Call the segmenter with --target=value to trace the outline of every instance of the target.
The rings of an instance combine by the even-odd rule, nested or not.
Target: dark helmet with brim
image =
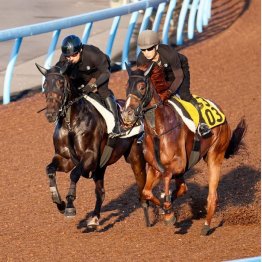
[[[70,56],[75,54],[81,51],[82,46],[82,42],[81,42],[80,38],[74,35],[68,35],[63,41],[61,47],[62,53],[66,56]]]

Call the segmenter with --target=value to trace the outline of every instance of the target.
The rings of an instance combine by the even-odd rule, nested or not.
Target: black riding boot
[[[115,120],[115,125],[112,131],[111,135],[115,136],[121,134],[121,128],[119,118],[117,107],[117,105],[114,97],[110,95],[107,98],[106,96],[105,102],[107,109],[112,112]]]
[[[194,98],[193,97],[190,101],[195,107],[199,113],[199,124],[197,130],[198,130],[198,134],[202,137],[204,138],[208,138],[212,136],[212,134],[213,134],[211,130],[205,122],[205,120],[203,118],[200,107],[196,99]]]

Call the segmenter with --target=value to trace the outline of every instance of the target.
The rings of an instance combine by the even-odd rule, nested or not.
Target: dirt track
[[[189,57],[191,72],[191,84],[192,92],[215,101],[224,109],[231,127],[234,128],[243,115],[247,119],[248,131],[245,138],[247,150],[234,158],[224,162],[218,193],[220,198],[217,212],[212,224],[215,230],[209,237],[200,237],[200,231],[204,221],[203,217],[207,190],[207,167],[202,162],[186,175],[189,193],[174,205],[179,212],[179,221],[176,227],[167,227],[162,223],[156,223],[151,229],[144,226],[143,213],[139,207],[134,179],[130,168],[122,159],[116,164],[108,168],[105,181],[106,197],[102,211],[102,224],[100,230],[93,232],[85,231],[85,220],[94,206],[94,185],[92,181],[82,178],[78,183],[76,204],[77,214],[74,219],[66,219],[56,209],[51,200],[45,171],[45,167],[51,159],[53,153],[52,138],[53,126],[48,124],[43,114],[35,113],[45,105],[44,98],[41,93],[0,108],[0,120],[1,206],[0,261],[147,261],[220,261],[260,255],[261,187],[261,163],[260,124],[261,118],[260,105],[261,101],[260,74],[260,1],[253,0],[248,7],[249,0],[215,0],[213,4],[213,13],[210,25],[203,34],[198,36],[195,43],[188,42],[187,47],[180,51]],[[111,86],[118,98],[124,98],[125,71],[112,75]],[[66,196],[69,178],[66,174],[58,173],[58,182],[62,196]]]

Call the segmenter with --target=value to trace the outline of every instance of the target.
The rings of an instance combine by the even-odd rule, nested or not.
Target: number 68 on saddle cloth
[[[226,119],[225,115],[221,111],[214,103],[209,100],[205,99],[205,98],[194,95],[193,95],[197,101],[201,110],[201,112],[202,116],[209,128],[212,128],[216,126],[220,125],[224,123]],[[195,132],[197,125],[198,127],[199,121],[199,114],[197,108],[189,102],[182,100],[175,96],[173,96],[171,101],[170,99],[169,101],[175,108],[182,118],[185,123],[191,131]]]

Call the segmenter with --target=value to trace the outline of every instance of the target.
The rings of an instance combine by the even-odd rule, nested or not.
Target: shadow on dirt
[[[252,204],[256,199],[256,192],[255,187],[257,183],[261,181],[260,172],[248,166],[241,166],[222,177],[218,188],[219,204],[217,212],[225,210],[231,206],[238,208]],[[175,226],[176,228],[176,234],[186,234],[193,223],[193,220],[198,220],[204,218],[206,215],[206,201],[208,193],[208,185],[204,186],[201,186],[197,183],[187,182],[190,179],[198,175],[195,169],[191,169],[185,176],[189,191],[186,195],[176,200],[173,205],[175,210],[178,212],[178,220]],[[140,208],[137,192],[137,188],[135,184],[133,184],[122,194],[118,198],[111,201],[106,205],[102,207],[102,212],[101,227],[96,232],[105,232],[113,228],[116,223],[124,221],[128,217],[137,209]],[[84,234],[91,231],[86,228],[86,219],[92,215],[90,211],[83,220],[79,221],[77,228],[83,230]],[[212,229],[213,232],[224,224],[224,220],[221,220],[217,226]],[[143,216],[143,212],[141,208],[141,216]],[[110,214],[105,215],[106,212],[110,212]]]
[[[115,224],[125,220],[124,219],[131,215],[134,211],[140,207],[140,204],[138,199],[137,186],[138,185],[134,184],[126,189],[119,197],[115,199],[110,201],[107,205],[102,206],[100,225],[103,225],[96,231],[101,232],[105,232],[112,228]],[[83,220],[78,222],[77,228],[83,230],[82,232],[85,233],[92,232],[93,230],[88,229],[86,224],[86,220],[92,215],[92,212],[88,212]],[[110,214],[104,216],[104,213],[109,212]],[[141,216],[143,214],[141,208]]]

